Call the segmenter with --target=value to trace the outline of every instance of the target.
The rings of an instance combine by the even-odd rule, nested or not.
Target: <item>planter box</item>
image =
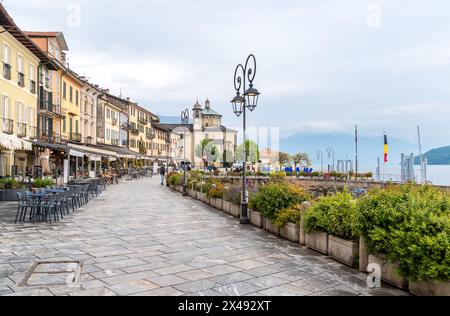
[[[231,203],[226,201],[223,201],[222,204],[222,211],[228,214],[230,214],[230,211]]]
[[[285,226],[280,229],[281,236],[286,239],[292,242],[297,243],[299,242],[300,236],[300,226],[292,223],[287,223]]]
[[[0,201],[11,202],[16,201],[18,200],[16,192],[26,192],[26,190],[22,189],[19,190],[6,190],[0,191]]]
[[[306,233],[306,246],[311,249],[315,250],[326,255],[328,255],[329,241],[328,234],[323,232],[314,231],[310,233]]]
[[[450,282],[431,282],[422,281],[418,282],[410,282],[409,287],[410,293],[417,296],[450,296]]]
[[[333,258],[343,263],[352,267],[356,265],[359,254],[359,242],[352,241],[346,240],[333,236],[329,236],[329,255]]]
[[[231,204],[230,207],[230,215],[238,218],[240,217],[240,207],[239,205]]]
[[[219,210],[223,210],[222,209],[223,200],[221,199],[216,198],[214,202],[214,207]]]
[[[369,265],[376,264],[380,266],[381,270],[381,280],[385,282],[395,286],[401,289],[407,290],[409,283],[407,279],[399,275],[398,271],[398,265],[394,263],[389,262],[385,256],[381,256],[369,255]]]
[[[280,228],[272,222],[272,221],[267,218],[265,218],[264,225],[265,229],[270,232],[277,235],[280,235]]]
[[[193,198],[196,199],[197,197],[197,192],[191,189],[188,189],[188,195]]]
[[[251,210],[249,210],[250,216],[250,220],[251,224],[259,228],[264,228],[264,217],[261,213]]]

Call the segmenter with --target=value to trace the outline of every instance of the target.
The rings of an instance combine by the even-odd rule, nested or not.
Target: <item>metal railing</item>
[[[142,125],[147,125],[149,123],[147,119],[143,117],[139,117],[138,120],[138,122]]]
[[[139,135],[139,130],[135,127],[131,126],[130,129],[130,133],[134,135]]]
[[[35,127],[29,126],[28,129],[29,134],[29,138],[34,140],[35,139],[37,138],[37,128]]]
[[[7,64],[8,63],[3,63],[3,75],[5,79],[10,80],[11,78],[11,65]]]
[[[23,73],[19,72],[18,75],[18,85],[21,87],[25,87],[25,75]]]
[[[32,94],[36,94],[36,82],[32,80],[30,80],[30,91]]]
[[[112,139],[111,142],[112,145],[115,146],[119,146],[119,139]]]
[[[12,135],[14,132],[14,121],[11,119],[7,119],[3,118],[2,121],[3,123],[2,128],[2,132],[8,134]]]
[[[70,141],[79,142],[83,141],[82,140],[82,135],[80,133],[76,133],[72,132],[71,134],[70,132]]]
[[[17,136],[21,138],[27,137],[27,124],[23,123],[17,123]]]
[[[40,110],[45,111],[49,114],[53,115],[62,116],[62,117],[66,116],[65,112],[62,110],[60,105],[53,104],[52,102],[43,100],[40,100]]]
[[[155,132],[148,132],[147,134],[146,132],[146,137],[148,140],[152,140],[156,138]]]
[[[85,137],[85,143],[88,144],[93,144],[93,137],[89,136],[87,137]]]

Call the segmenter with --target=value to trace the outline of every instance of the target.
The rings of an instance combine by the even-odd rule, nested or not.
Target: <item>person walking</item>
[[[164,185],[164,183],[166,172],[166,168],[164,164],[160,169],[161,183],[161,185]]]

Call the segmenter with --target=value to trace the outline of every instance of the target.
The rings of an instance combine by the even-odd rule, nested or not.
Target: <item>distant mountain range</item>
[[[450,165],[450,146],[446,146],[448,147],[444,147],[433,149],[427,152],[423,155],[423,158],[428,160],[428,165]],[[416,165],[420,165],[420,157],[417,156],[415,159],[415,163]]]
[[[181,117],[167,116],[159,116],[160,118],[160,122],[163,124],[179,124],[181,121]]]

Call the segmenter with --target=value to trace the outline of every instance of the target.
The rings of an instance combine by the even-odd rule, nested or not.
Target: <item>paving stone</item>
[[[259,291],[263,289],[263,287],[262,287],[244,282],[240,282],[238,283],[225,285],[220,287],[214,288],[214,290],[220,293],[223,293],[229,296],[243,296],[250,293],[254,293]]]
[[[87,206],[54,225],[35,223],[13,224],[17,204],[0,202],[0,295],[73,295],[82,296],[125,295],[182,295],[199,296],[240,295],[407,295],[407,293],[384,285],[381,289],[369,290],[364,285],[366,276],[327,257],[310,250],[302,249],[291,243],[257,228],[241,226],[235,219],[192,199],[188,199],[160,185],[157,177],[133,181],[128,181],[110,187],[98,198],[92,200]],[[26,273],[39,258],[52,261],[56,259],[83,260],[82,288],[54,287],[47,289],[20,288],[16,285],[22,281]],[[38,280],[33,276],[32,283],[50,280]]]
[[[183,292],[179,291],[174,288],[170,287],[166,287],[164,288],[160,288],[136,294],[133,296],[179,296],[183,295]]]
[[[207,290],[211,289],[216,286],[216,283],[212,281],[208,280],[202,280],[198,281],[187,283],[182,284],[175,286],[175,288],[185,293],[193,293]]]
[[[130,281],[125,283],[117,284],[109,287],[111,290],[120,295],[130,295],[155,289],[159,288],[159,286],[151,282],[144,280],[133,280],[135,281]]]
[[[148,280],[150,281],[161,286],[162,287],[171,286],[185,283],[189,283],[189,280],[187,280],[175,275],[166,275],[164,276],[159,276],[151,278]]]

